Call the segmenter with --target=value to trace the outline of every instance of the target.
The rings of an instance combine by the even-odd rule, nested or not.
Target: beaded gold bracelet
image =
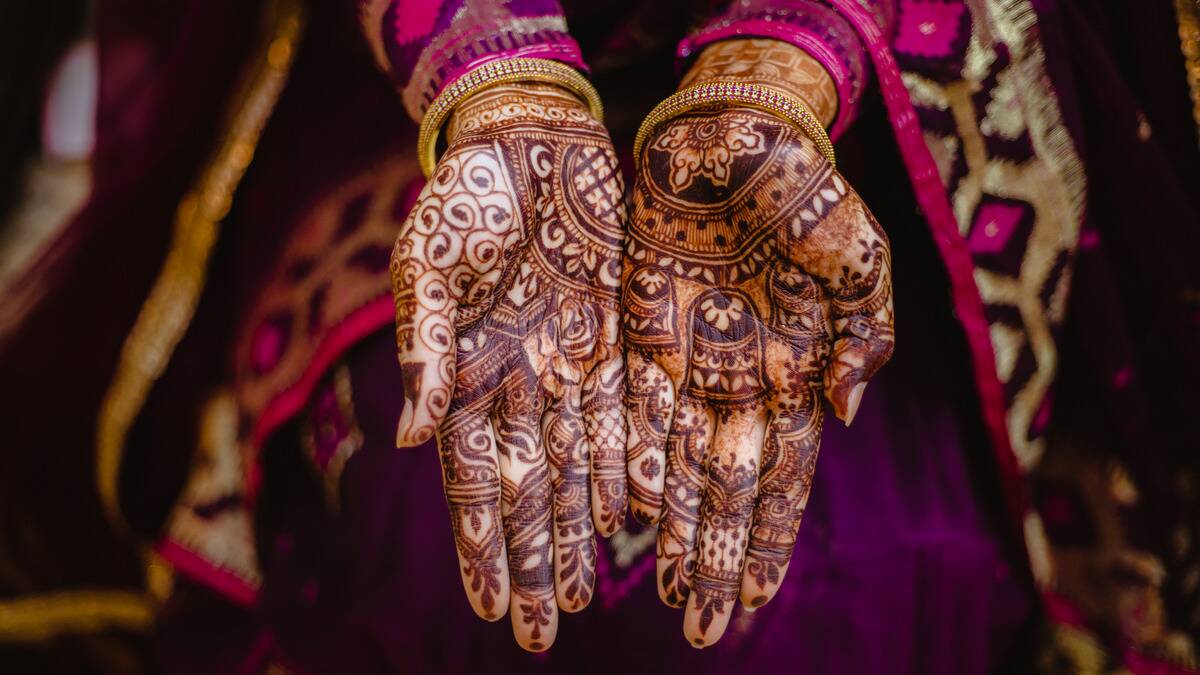
[[[636,135],[633,148],[635,160],[640,158],[642,150],[651,133],[662,123],[693,110],[716,103],[732,103],[769,112],[797,126],[809,137],[831,165],[835,165],[835,156],[832,144],[822,124],[806,105],[799,98],[762,85],[716,80],[688,87],[673,94],[657,105],[643,121]]]
[[[564,87],[579,96],[586,104],[597,121],[603,121],[603,108],[599,95],[589,81],[575,69],[565,64],[552,60],[532,58],[510,58],[490,62],[473,70],[456,80],[439,94],[427,110],[421,122],[418,135],[417,150],[421,169],[427,178],[432,176],[437,161],[436,146],[441,129],[456,106],[471,96],[486,89],[500,85],[518,82],[539,82],[553,84]]]

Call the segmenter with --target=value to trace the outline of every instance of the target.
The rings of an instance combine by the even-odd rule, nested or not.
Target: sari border
[[[51,641],[57,636],[94,634],[113,629],[140,632],[148,631],[154,622],[154,603],[144,591],[125,589],[83,588],[16,596],[0,601],[0,644],[30,644]]]
[[[1029,509],[1029,497],[1021,469],[1012,447],[1008,433],[1003,388],[995,369],[995,359],[982,298],[974,278],[974,265],[958,225],[935,163],[924,141],[916,112],[901,79],[900,70],[878,25],[865,9],[853,0],[828,0],[832,5],[845,16],[860,34],[874,64],[884,103],[919,205],[926,217],[950,279],[953,303],[972,353],[972,363],[983,419],[1001,476],[1012,534],[1027,553],[1023,522]]]
[[[254,608],[258,605],[259,590],[234,573],[218,566],[167,536],[154,545],[155,552],[165,560],[171,563],[178,572],[193,579],[243,607]]]
[[[119,474],[129,431],[140,414],[155,383],[166,370],[177,346],[186,334],[206,285],[208,263],[218,242],[221,223],[230,208],[234,194],[252,160],[259,139],[285,85],[305,23],[305,8],[301,0],[276,0],[265,5],[265,28],[259,47],[246,69],[242,85],[235,95],[219,146],[204,166],[198,180],[180,202],[174,222],[171,243],[160,270],[123,345],[114,374],[100,406],[96,427],[95,478],[99,499],[108,521],[121,533],[129,530],[120,506]]]

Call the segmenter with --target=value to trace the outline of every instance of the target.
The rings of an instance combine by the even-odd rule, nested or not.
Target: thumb
[[[398,447],[418,446],[432,438],[447,411],[452,393],[455,373],[455,339],[454,322],[457,311],[457,294],[453,293],[444,274],[440,270],[429,268],[407,253],[408,243],[402,240],[397,242],[392,262],[393,291],[395,300],[397,353],[404,389],[405,405],[398,424],[396,442]]]
[[[894,346],[893,332],[890,324],[882,325],[872,317],[864,317],[860,315],[833,319],[837,333],[830,361],[824,374],[825,394],[838,418],[849,426],[855,418],[869,380],[890,357]]]

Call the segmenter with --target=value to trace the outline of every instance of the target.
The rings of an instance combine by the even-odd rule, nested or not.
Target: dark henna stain
[[[666,457],[657,549],[660,593],[667,604],[683,606],[694,591],[698,646],[717,640],[744,586],[757,588],[750,605],[763,606],[782,583],[808,496],[820,440],[823,395],[835,396],[874,373],[890,353],[893,341],[888,240],[847,183],[824,160],[804,134],[767,113],[745,108],[713,108],[666,121],[648,140],[635,187],[625,274],[623,329],[630,364],[627,403],[631,425],[630,490],[636,502],[653,503],[655,474],[640,457]],[[655,379],[667,372],[678,398],[666,441],[656,436]],[[719,431],[736,420],[767,424],[762,450],[746,447],[747,428],[736,433]],[[772,41],[737,40],[760,50]]]
[[[604,329],[617,324],[620,265],[626,215],[620,174],[608,134],[574,96],[553,86],[528,84],[490,88],[459,105],[447,126],[448,148],[402,227],[391,258],[399,357],[408,411],[402,419],[415,430],[437,427],[447,500],[467,591],[485,618],[501,617],[506,608],[499,607],[503,551],[507,552],[515,624],[532,650],[544,650],[552,639],[556,597],[567,608],[580,609],[592,599],[596,564],[592,496],[604,502],[599,514],[610,527],[624,515],[624,419],[619,406],[623,376],[621,351]],[[582,391],[589,374],[605,369],[606,376],[594,392]],[[589,442],[601,461],[594,476],[589,465]],[[617,472],[605,467],[618,447]]]

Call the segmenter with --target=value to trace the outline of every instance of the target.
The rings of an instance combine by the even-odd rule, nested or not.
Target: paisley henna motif
[[[398,427],[398,445],[414,445],[437,435],[452,525],[468,597],[479,616],[494,621],[510,610],[516,640],[528,650],[548,649],[556,634],[558,610],[577,611],[589,603],[595,579],[595,528],[608,535],[620,528],[625,510],[625,420],[621,397],[624,374],[617,314],[625,209],[615,155],[606,133],[574,96],[548,85],[525,85],[490,89],[461,104],[447,128],[450,145],[401,230],[392,259],[398,346],[407,403]]]
[[[626,393],[628,484],[635,517],[659,524],[657,547],[660,597],[669,605],[686,607],[684,633],[697,647],[714,643],[726,629],[736,599],[756,608],[776,593],[786,571],[815,468],[825,397],[844,421],[851,422],[866,382],[889,357],[893,346],[890,255],[886,236],[851,188],[802,133],[770,115],[750,109],[719,106],[674,119],[660,127],[640,158],[626,257],[622,320],[629,370]]]

